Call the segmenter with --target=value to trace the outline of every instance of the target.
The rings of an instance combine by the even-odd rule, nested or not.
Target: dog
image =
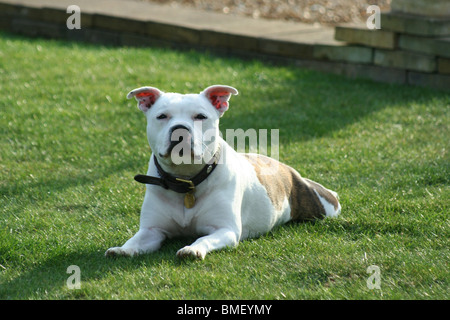
[[[267,233],[276,226],[292,221],[304,221],[338,216],[341,210],[337,194],[318,183],[302,177],[296,170],[272,158],[252,153],[238,153],[223,140],[219,133],[219,120],[228,109],[230,96],[239,94],[235,88],[224,85],[213,85],[196,94],[165,93],[154,87],[140,87],[128,93],[127,98],[135,98],[141,111],[145,114],[147,121],[147,138],[152,151],[146,175],[136,175],[135,180],[147,185],[140,216],[140,227],[137,233],[122,246],[109,248],[105,256],[132,256],[153,252],[159,249],[165,239],[180,236],[194,236],[198,238],[195,242],[178,250],[176,254],[179,258],[204,259],[207,253],[226,247],[236,247],[240,241]]]

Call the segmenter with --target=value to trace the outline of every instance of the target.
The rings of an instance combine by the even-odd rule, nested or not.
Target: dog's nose
[[[179,131],[181,132],[176,135],[180,134],[180,136],[184,137],[184,135],[186,135],[190,134],[190,130],[186,126],[180,124],[173,126],[170,130],[170,136],[172,139],[173,133],[177,130],[182,130],[184,131]]]

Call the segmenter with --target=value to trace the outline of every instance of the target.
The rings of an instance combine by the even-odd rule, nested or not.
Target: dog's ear
[[[127,98],[129,99],[133,97],[138,101],[138,108],[144,112],[148,111],[151,107],[162,94],[163,92],[162,93],[159,89],[152,87],[143,87],[135,89],[128,93]]]
[[[225,111],[228,110],[229,105],[228,101],[232,94],[237,96],[238,92],[235,88],[229,86],[223,85],[214,85],[202,90],[201,94],[205,96],[211,103],[219,112],[221,117]]]

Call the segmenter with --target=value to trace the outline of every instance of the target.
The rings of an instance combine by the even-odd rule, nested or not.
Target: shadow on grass
[[[348,240],[357,242],[361,240],[362,238],[375,240],[379,237],[383,238],[388,235],[406,239],[417,239],[422,240],[430,236],[426,234],[439,234],[441,231],[439,227],[427,224],[426,226],[419,227],[412,222],[398,221],[393,221],[392,216],[396,214],[388,213],[381,219],[360,219],[356,222],[342,218],[333,219],[332,223],[321,224],[317,226],[317,231],[326,234],[342,237]],[[436,247],[439,244],[435,243]]]
[[[100,281],[108,276],[115,283],[125,273],[136,271],[143,268],[163,264],[169,267],[174,267],[182,265],[185,268],[191,264],[195,265],[195,261],[187,260],[181,260],[176,257],[177,250],[193,241],[193,238],[180,238],[176,239],[167,240],[159,251],[134,257],[105,257],[104,252],[107,248],[102,249],[94,248],[90,250],[85,249],[78,252],[74,252],[59,254],[55,255],[39,264],[28,269],[12,280],[2,284],[0,288],[0,299],[23,299],[48,298],[52,299],[81,298],[86,298],[90,299],[95,298],[95,295],[87,294],[83,291],[77,292],[79,290],[69,290],[67,283],[73,283],[70,278],[74,273],[73,271],[67,272],[68,267],[74,265],[80,267],[80,281],[82,288],[91,281]]]

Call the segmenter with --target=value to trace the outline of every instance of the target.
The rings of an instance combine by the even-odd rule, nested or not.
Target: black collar
[[[186,193],[193,190],[198,185],[202,182],[213,172],[219,161],[220,155],[220,145],[217,151],[205,167],[196,175],[190,179],[183,179],[175,177],[168,173],[163,170],[158,162],[156,157],[154,155],[154,161],[158,172],[161,178],[145,175],[137,175],[133,178],[140,183],[158,185],[166,189],[172,190],[178,193]]]

